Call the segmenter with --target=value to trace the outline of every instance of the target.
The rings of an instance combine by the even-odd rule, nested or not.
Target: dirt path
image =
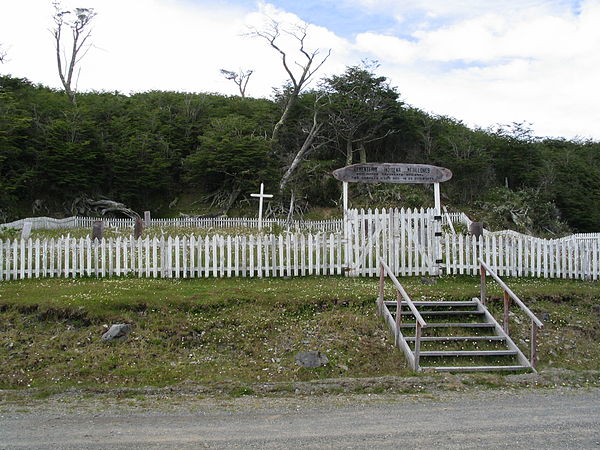
[[[236,399],[192,398],[181,399],[177,396],[158,398],[99,399],[93,396],[75,400],[60,398],[47,399],[27,408],[22,405],[3,405],[0,415],[0,448],[51,448],[56,449],[79,448],[356,448],[514,448],[600,448],[600,388],[511,391],[491,391],[426,395],[356,395],[274,398],[243,397]]]

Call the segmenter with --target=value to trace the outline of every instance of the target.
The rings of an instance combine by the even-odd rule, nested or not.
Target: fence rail
[[[468,229],[472,222],[466,214],[462,212],[459,213],[455,212],[445,212],[442,216],[442,225],[449,225],[450,223],[455,224],[460,224],[464,225]]]
[[[135,223],[134,219],[121,218],[82,217],[75,216],[59,219],[47,217],[33,217],[2,224],[0,224],[0,228],[22,229],[26,221],[30,222],[33,229],[91,228],[95,221],[102,220],[107,227],[118,228],[133,228]],[[151,219],[150,226],[193,228],[245,228],[258,229],[258,218],[240,218],[218,217],[201,218],[195,217],[181,217],[183,218]],[[287,230],[311,232],[341,232],[344,225],[343,219],[313,220],[299,220],[289,221],[285,219],[263,219],[263,227],[267,228],[277,226]],[[453,223],[462,223],[468,226],[471,220],[463,213],[450,213],[443,216],[443,224],[447,225],[449,221]],[[367,211],[350,210],[349,214],[361,215],[363,219],[368,220],[370,216],[380,214],[379,210]],[[405,210],[410,214],[411,210]],[[406,211],[403,209],[395,211]]]

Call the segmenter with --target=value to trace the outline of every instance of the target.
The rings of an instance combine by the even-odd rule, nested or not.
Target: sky
[[[263,39],[250,36],[252,29],[263,29],[270,19],[278,21],[285,30],[303,23],[307,25],[306,49],[319,51],[321,57],[332,51],[313,82],[313,87],[320,77],[342,73],[347,66],[358,65],[365,60],[378,62],[376,73],[387,77],[405,103],[435,115],[450,116],[470,126],[485,128],[524,122],[539,137],[600,140],[600,0],[183,0],[62,0],[63,10],[78,7],[93,8],[97,14],[93,21],[91,46],[81,62],[77,85],[79,91],[117,91],[126,93],[160,90],[237,94],[237,87],[221,75],[220,70],[253,70],[246,93],[253,97],[268,97],[287,80],[279,56]],[[2,0],[0,14],[0,43],[7,54],[6,62],[0,65],[0,72],[53,87],[60,88],[51,33],[53,8],[51,0]],[[292,58],[299,58],[294,40],[284,39],[280,42]]]

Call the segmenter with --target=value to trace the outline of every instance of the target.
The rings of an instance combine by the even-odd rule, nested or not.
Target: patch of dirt
[[[56,391],[40,389],[0,390],[0,406],[20,404],[29,405],[31,401],[50,399],[58,401],[74,401],[92,397],[96,398],[157,400],[213,397],[218,398],[235,398],[243,396],[258,397],[289,397],[300,398],[316,396],[345,395],[395,395],[399,394],[422,395],[436,395],[449,392],[464,392],[497,389],[509,391],[532,388],[552,389],[557,388],[579,388],[600,387],[600,371],[575,371],[563,369],[548,369],[535,373],[530,373],[503,375],[491,373],[487,374],[423,374],[406,377],[389,376],[362,378],[334,378],[299,382],[266,382],[242,383],[230,380],[201,384],[190,381],[166,387],[120,388],[72,388]]]

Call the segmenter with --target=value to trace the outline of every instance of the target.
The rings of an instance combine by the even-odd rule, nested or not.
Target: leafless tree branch
[[[51,32],[54,38],[57,66],[61,82],[67,95],[72,103],[76,104],[75,94],[77,89],[73,87],[73,75],[76,67],[89,50],[90,46],[87,42],[91,35],[90,24],[96,14],[92,8],[77,8],[73,11],[63,10],[59,1],[55,1],[53,4],[55,11],[53,18],[55,25]],[[65,50],[63,31],[64,27],[70,28],[72,41],[69,54]]]
[[[320,102],[323,96],[319,94],[315,100],[311,127],[301,147],[294,157],[290,165],[283,176],[280,182],[279,191],[282,192],[291,178],[292,174],[306,157],[312,152],[331,142],[331,139],[323,139],[320,133],[324,123],[318,121],[318,115],[320,107],[321,107]],[[318,138],[320,141],[316,142]]]
[[[282,65],[287,74],[291,84],[292,89],[287,100],[282,114],[279,120],[274,127],[272,135],[272,141],[278,141],[280,130],[287,120],[293,106],[296,102],[301,92],[307,85],[310,81],[312,77],[324,64],[331,54],[331,48],[321,59],[319,50],[309,51],[305,48],[305,40],[307,36],[308,24],[302,24],[296,25],[290,30],[283,30],[283,32],[295,39],[298,43],[298,50],[302,56],[302,61],[298,61],[294,60],[293,63],[299,70],[295,72],[290,66],[290,56],[291,50],[283,49],[280,43],[281,33],[282,35],[281,23],[269,18],[269,22],[263,29],[251,28],[250,36],[257,37],[265,40],[274,50],[278,52],[281,58]]]
[[[228,80],[233,81],[238,87],[241,97],[245,99],[245,94],[248,82],[250,77],[253,73],[253,70],[246,70],[241,69],[237,72],[232,71],[224,69],[219,70],[223,76]]]

